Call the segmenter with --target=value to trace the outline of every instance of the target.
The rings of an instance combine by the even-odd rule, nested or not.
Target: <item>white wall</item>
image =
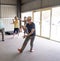
[[[14,29],[14,25],[11,23],[13,23],[12,18],[3,18],[1,19],[2,21],[6,32],[7,31],[13,31]]]
[[[1,2],[0,7],[0,18],[2,19],[5,29],[5,31],[12,31],[14,28],[13,24],[10,23],[12,23],[12,19],[17,15],[17,5],[16,7],[17,3],[17,0],[0,0],[0,4]]]
[[[12,23],[11,25],[12,22],[12,20],[17,14],[16,9],[17,11],[16,6],[8,5],[1,5],[1,17],[3,21],[5,27],[5,31],[13,31],[14,27]]]

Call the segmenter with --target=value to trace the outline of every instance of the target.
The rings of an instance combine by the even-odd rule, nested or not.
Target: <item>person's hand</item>
[[[14,20],[13,18],[13,22],[14,24]]]
[[[23,38],[25,38],[29,35],[24,35]]]
[[[25,36],[22,37],[25,38]]]

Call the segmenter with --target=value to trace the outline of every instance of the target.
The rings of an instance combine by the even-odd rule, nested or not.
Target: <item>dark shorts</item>
[[[19,32],[19,28],[14,28],[14,33],[18,34],[17,33]]]

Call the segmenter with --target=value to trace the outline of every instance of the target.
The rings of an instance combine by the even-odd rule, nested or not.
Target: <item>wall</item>
[[[11,22],[12,24],[12,20],[16,15],[17,17],[17,5],[16,7],[17,3],[17,0],[1,0],[0,5],[0,9],[1,7],[0,12],[1,13],[0,18],[1,18],[3,22],[5,27],[5,31],[13,31],[14,29],[13,23],[12,25]]]
[[[1,5],[1,18],[14,18],[12,17],[16,16],[17,12],[16,13],[16,9],[17,11],[16,6],[6,5]]]
[[[0,1],[0,19],[1,17],[1,0]]]
[[[0,19],[1,17],[1,4],[0,6]]]
[[[6,4],[11,5],[16,5],[17,3],[16,4],[17,0],[1,0],[1,4],[5,4],[8,5]]]
[[[16,7],[17,1],[15,0],[1,0],[1,18],[8,18],[15,17],[13,16],[17,14],[16,10],[17,11]]]

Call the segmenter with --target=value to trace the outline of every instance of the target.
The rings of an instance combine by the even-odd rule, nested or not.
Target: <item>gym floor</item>
[[[47,40],[47,39],[41,38],[36,36],[35,41],[34,41],[34,52],[29,52],[30,45],[29,42],[28,43],[24,51],[23,51],[23,53],[20,54],[17,50],[18,48],[21,48],[22,45],[24,41],[24,40],[22,36],[23,36],[20,32],[20,35],[18,36],[17,35],[13,38],[13,35],[5,35],[5,41],[4,42],[3,41],[1,41],[1,37],[0,37],[0,61],[60,61],[60,43],[57,42],[54,42],[55,41]],[[1,35],[0,36],[1,36]]]

